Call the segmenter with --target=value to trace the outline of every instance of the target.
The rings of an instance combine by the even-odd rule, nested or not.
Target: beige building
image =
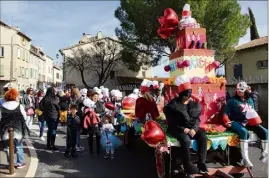
[[[142,68],[142,66],[140,72],[134,72],[127,69],[122,63],[123,62],[117,62],[117,64],[114,69],[110,73],[108,80],[105,82],[104,86],[106,87],[113,88],[123,84],[119,81],[123,78],[151,78],[152,76],[152,68],[150,67],[146,68]],[[113,39],[109,37],[104,37],[100,31],[96,36],[90,37],[83,33],[83,35],[79,43],[59,50],[63,58],[67,57],[72,55],[72,50],[77,50],[78,48],[87,49],[91,48],[94,43],[98,41],[106,40],[110,40],[113,41]],[[80,87],[84,86],[81,79],[81,74],[76,70],[71,70],[67,68],[67,69],[64,70],[64,78],[66,85],[75,85]],[[85,77],[86,83],[90,86],[96,86],[98,80],[98,76],[94,75],[91,71],[86,71],[85,73]],[[118,46],[119,44],[115,42]]]
[[[23,33],[16,27],[11,27],[0,20],[0,97],[3,93],[3,86],[7,84],[7,83],[11,83],[11,86],[20,90],[25,90],[29,87],[36,89],[40,88],[42,82],[53,82],[53,62],[51,58],[46,56],[42,51],[40,47],[36,47],[31,44],[31,38],[27,36]]]
[[[237,56],[236,63],[234,64],[227,64],[225,67],[225,74],[228,84],[232,84],[237,82],[239,80],[244,80],[248,83],[267,83],[268,81],[268,36],[253,40],[240,46],[236,47],[237,52]]]
[[[56,65],[57,64],[54,64],[53,69],[53,82],[56,86],[60,86],[62,84],[63,78],[63,71],[61,67]]]

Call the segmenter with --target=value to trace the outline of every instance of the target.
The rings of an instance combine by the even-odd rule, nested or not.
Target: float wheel
[[[165,167],[164,156],[162,152],[157,149],[155,151],[156,167],[158,176],[158,178],[165,178]]]

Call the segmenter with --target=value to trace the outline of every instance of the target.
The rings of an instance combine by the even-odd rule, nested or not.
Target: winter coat
[[[159,118],[159,113],[156,102],[153,100],[154,101],[149,101],[145,98],[143,97],[141,97],[136,100],[135,109],[135,115],[140,121],[144,121],[146,118],[148,113],[151,117],[154,121],[158,116]]]
[[[20,102],[13,101],[9,101],[4,103],[0,107],[0,141],[4,141],[9,140],[9,135],[8,130],[9,128],[13,128],[14,134],[14,139],[16,139],[19,141],[21,141],[26,135],[27,133],[29,136],[29,131],[28,129],[25,121],[27,117],[26,113],[23,106],[18,103]]]
[[[179,98],[175,98],[169,102],[164,108],[164,113],[166,117],[168,123],[168,127],[167,132],[173,135],[177,135],[175,134],[179,132],[184,132],[184,128],[193,129],[196,131],[199,129],[200,122],[200,118],[199,118],[202,112],[202,108],[200,104],[196,102],[192,101],[189,101],[189,103],[185,105],[186,104],[182,104],[179,100]]]
[[[84,120],[83,127],[87,129],[89,126],[92,127],[98,125],[100,123],[100,119],[97,115],[93,110],[92,108],[85,108],[84,110],[84,114],[85,118]]]
[[[61,110],[64,111],[68,110],[69,105],[70,101],[70,98],[66,95],[63,96],[58,98],[60,99],[59,105]]]
[[[26,95],[23,95],[22,99],[20,101],[23,106],[24,106],[25,110],[28,110],[30,108],[30,104],[29,95],[25,94]],[[35,103],[36,101],[34,97],[32,96],[30,96],[30,97],[32,101],[32,108],[35,109]]]
[[[44,116],[46,119],[49,118],[58,119],[59,115],[59,112],[60,108],[57,101],[57,97],[55,97],[47,96],[46,98],[45,96],[40,104],[40,106],[43,111]]]
[[[105,115],[106,111],[105,110],[104,104],[102,102],[98,101],[95,103],[95,108],[94,109],[95,113],[99,115],[100,116],[101,116]]]

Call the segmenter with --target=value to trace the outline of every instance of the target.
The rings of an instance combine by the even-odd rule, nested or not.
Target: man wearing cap
[[[244,81],[237,83],[236,89],[235,96],[230,99],[225,106],[224,110],[223,119],[225,125],[232,130],[238,134],[240,138],[240,142],[241,152],[243,159],[243,165],[247,167],[253,167],[253,165],[249,159],[248,148],[248,130],[252,131],[261,139],[262,153],[260,160],[265,163],[267,163],[268,151],[268,130],[261,125],[261,119],[257,113],[254,109],[254,104],[252,99],[250,96],[249,86]]]
[[[204,131],[200,130],[199,126],[200,124],[200,117],[202,112],[202,108],[200,104],[194,101],[191,101],[190,99],[192,92],[190,80],[187,76],[182,75],[176,78],[175,83],[178,88],[178,96],[170,101],[164,108],[164,113],[166,117],[168,123],[168,127],[167,132],[176,138],[180,142],[182,154],[181,155],[183,162],[184,169],[187,174],[187,177],[191,178],[193,174],[199,173],[204,173],[208,172],[207,167],[205,163],[207,154],[207,137]],[[191,140],[196,140],[198,148],[197,154],[198,156],[198,162],[197,167],[191,162],[190,155],[190,150]],[[175,158],[171,160],[176,160]]]

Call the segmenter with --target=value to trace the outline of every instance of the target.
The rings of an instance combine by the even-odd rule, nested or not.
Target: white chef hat
[[[107,88],[103,88],[102,91],[103,96],[105,97],[109,97],[109,89]]]
[[[85,88],[84,88],[80,90],[80,94],[86,96],[87,95],[87,91],[89,91]]]
[[[100,86],[100,89],[103,90],[104,88],[104,86]]]
[[[133,91],[134,94],[138,94],[139,93],[139,89],[135,88]]]
[[[115,96],[115,94],[116,90],[112,89],[114,90],[111,90],[110,94],[112,95],[110,96]]]
[[[118,98],[122,97],[122,92],[118,91],[120,90],[115,90],[115,97],[120,97]]]
[[[141,84],[140,88],[141,92],[145,92],[149,91],[149,87],[153,84],[152,83],[150,80],[144,79]]]
[[[178,86],[178,92],[181,93],[181,92],[186,90],[191,89],[191,85],[189,77],[188,77],[185,75],[180,75],[182,76],[178,76],[175,81],[175,85]]]
[[[152,85],[154,89],[158,89],[159,87],[158,81],[154,80],[152,83]]]

